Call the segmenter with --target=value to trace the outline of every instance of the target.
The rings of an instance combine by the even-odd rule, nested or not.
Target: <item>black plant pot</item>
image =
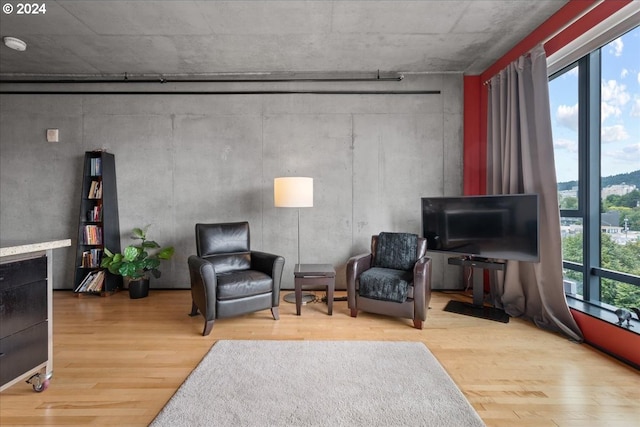
[[[137,280],[131,280],[129,283],[129,294],[131,299],[144,298],[148,296],[149,290],[149,279],[139,279]]]

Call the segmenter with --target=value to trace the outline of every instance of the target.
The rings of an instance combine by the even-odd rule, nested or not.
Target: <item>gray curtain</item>
[[[505,310],[511,316],[529,319],[542,328],[562,333],[577,341],[582,341],[582,334],[568,308],[563,287],[562,256],[560,227],[549,101],[546,56],[543,47],[539,45],[528,54],[519,58],[489,81],[487,157],[487,194],[505,194],[538,193],[540,206],[540,263],[531,263],[508,261],[505,273],[494,275],[491,288],[494,305]]]

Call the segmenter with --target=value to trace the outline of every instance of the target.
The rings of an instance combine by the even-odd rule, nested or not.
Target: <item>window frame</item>
[[[617,308],[602,302],[601,298],[602,280],[604,278],[640,287],[640,277],[630,274],[604,268],[601,263],[601,191],[601,50],[606,43],[548,76],[549,83],[575,67],[578,67],[578,112],[579,116],[578,129],[578,209],[560,209],[560,217],[583,219],[582,263],[563,260],[563,268],[581,273],[583,278],[583,293],[582,297],[566,293],[567,297],[575,299],[610,312]]]

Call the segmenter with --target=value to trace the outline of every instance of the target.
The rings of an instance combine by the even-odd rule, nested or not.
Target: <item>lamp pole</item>
[[[297,233],[298,231],[297,238],[297,264],[300,264],[300,208],[298,208],[297,211],[298,218],[297,221],[298,228]]]

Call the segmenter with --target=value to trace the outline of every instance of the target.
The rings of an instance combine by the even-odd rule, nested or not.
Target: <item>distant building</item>
[[[628,194],[636,189],[636,185],[628,185],[623,183],[618,185],[613,185],[606,187],[601,190],[601,198],[604,199],[611,195],[617,195],[622,196]]]
[[[623,227],[620,227],[620,211],[609,211],[601,214],[601,232],[609,234],[616,234],[622,232]]]
[[[618,227],[620,224],[620,212],[618,211],[609,211],[605,213],[601,213],[601,226],[613,226]]]
[[[564,190],[558,191],[558,194],[562,197],[564,198],[569,197],[577,197],[578,189],[578,188],[579,187],[575,186],[568,190]]]

